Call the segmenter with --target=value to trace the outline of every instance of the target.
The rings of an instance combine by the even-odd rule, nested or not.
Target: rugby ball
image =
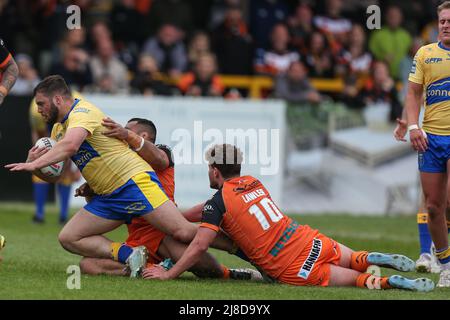
[[[40,169],[40,172],[44,175],[48,177],[56,177],[60,176],[63,170],[64,166],[64,161],[59,162]],[[35,145],[42,148],[43,147],[50,149],[56,144],[56,141],[48,137],[43,137],[38,140]]]

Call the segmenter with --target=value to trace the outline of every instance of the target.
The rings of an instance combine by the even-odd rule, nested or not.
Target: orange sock
[[[357,252],[353,252],[351,256],[350,268],[357,271],[361,272],[365,272],[370,265],[367,261],[368,252],[366,251],[359,251]]]
[[[223,272],[223,279],[229,279],[230,275],[230,271],[229,268],[223,265],[222,264]]]
[[[390,289],[391,287],[388,281],[388,277],[380,277],[367,273],[362,273],[362,274],[358,276],[356,282],[356,286],[360,288],[379,289]]]

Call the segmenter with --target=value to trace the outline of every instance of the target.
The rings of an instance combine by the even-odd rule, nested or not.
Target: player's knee
[[[69,233],[63,230],[59,233],[58,238],[58,239],[60,243],[63,248],[69,251],[72,251],[73,245],[75,241],[74,236]]]
[[[445,207],[438,203],[431,201],[427,203],[427,207],[428,213],[430,219],[433,219],[442,214],[445,212]]]

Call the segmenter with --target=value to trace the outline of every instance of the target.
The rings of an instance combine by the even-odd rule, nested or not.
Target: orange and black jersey
[[[171,201],[175,202],[174,198],[175,188],[175,180],[174,173],[175,175],[173,157],[171,149],[167,145],[159,144],[158,143],[157,147],[161,150],[165,152],[169,160],[169,166],[165,169],[160,171],[156,170],[155,171],[163,187],[164,191]]]
[[[258,179],[250,176],[242,176],[225,181],[223,186],[211,199],[206,202],[203,210],[201,227],[205,227],[218,232],[220,227],[237,245],[253,263],[260,267],[271,277],[276,278],[297,258],[318,232],[307,227],[298,224],[280,211],[271,198],[270,194]]]
[[[6,47],[3,40],[1,38],[0,40],[0,68],[2,68],[11,60],[12,56]]]

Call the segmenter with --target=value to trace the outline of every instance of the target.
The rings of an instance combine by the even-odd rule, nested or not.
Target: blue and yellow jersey
[[[38,139],[44,137],[49,136],[51,131],[52,127],[47,124],[44,119],[38,111],[38,107],[35,101],[35,98],[33,98],[30,105],[29,116],[30,125],[32,132],[35,132],[36,134],[33,139]],[[73,182],[68,174],[64,174],[58,182],[65,185],[69,185]],[[32,175],[32,181],[35,183],[46,183],[45,181],[34,175]],[[72,91],[72,96],[77,99],[85,99],[78,91]],[[32,141],[34,145],[35,142],[36,141]]]
[[[413,64],[409,76],[409,81],[423,85],[425,93],[425,111],[423,123],[423,130],[429,133],[439,135],[450,135],[450,48],[446,48],[439,42],[423,46],[418,50],[414,58]]]
[[[102,195],[109,194],[123,185],[134,176],[143,172],[153,172],[153,168],[135,152],[130,149],[127,144],[118,139],[104,136],[103,133],[106,129],[102,124],[102,119],[106,117],[104,113],[92,104],[84,100],[75,99],[75,101],[69,112],[60,123],[56,123],[53,127],[51,137],[59,142],[64,136],[67,130],[73,128],[83,128],[89,132],[88,138],[82,143],[76,154],[71,157],[72,161],[76,164],[85,179],[96,194]]]

